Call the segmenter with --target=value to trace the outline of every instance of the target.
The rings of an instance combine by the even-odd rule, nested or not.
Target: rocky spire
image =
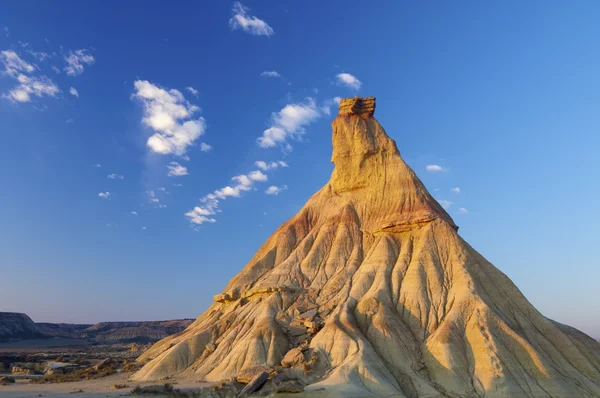
[[[311,197],[301,210],[277,229],[200,317],[184,331],[158,342],[138,359],[146,365],[132,377],[137,380],[157,380],[167,376],[215,381],[236,379],[246,381],[274,376],[264,385],[275,389],[287,380],[323,396],[363,397],[372,396],[416,397],[600,397],[600,344],[576,330],[543,317],[507,277],[459,237],[452,219],[427,191],[412,169],[403,161],[395,143],[374,117],[375,98],[342,99],[338,116],[332,121],[334,169],[330,181]]]
[[[442,219],[457,229],[452,219],[433,197],[428,192],[414,172],[402,159],[395,143],[387,134],[384,129],[374,117],[375,105],[375,97],[341,99],[338,115],[332,123],[332,142],[333,146],[332,161],[335,167],[329,183],[335,192],[357,202],[362,202],[362,206],[366,211],[361,220],[373,230],[382,230],[392,228],[404,229],[414,223],[420,223],[437,219]]]

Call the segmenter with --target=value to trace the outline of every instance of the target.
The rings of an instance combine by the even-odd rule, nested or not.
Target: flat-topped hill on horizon
[[[24,313],[0,312],[0,342],[55,338],[80,339],[95,342],[144,342],[155,341],[183,330],[192,323],[193,319],[182,319],[159,321],[136,321],[102,322],[95,324],[50,323],[46,322],[36,323]]]

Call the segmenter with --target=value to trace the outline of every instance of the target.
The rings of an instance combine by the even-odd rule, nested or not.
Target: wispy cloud
[[[213,217],[219,210],[220,200],[224,200],[230,197],[237,198],[241,196],[242,192],[246,192],[252,189],[255,182],[262,182],[267,181],[268,177],[258,169],[247,174],[235,176],[231,179],[236,183],[216,190],[212,193],[207,195],[200,199],[202,206],[197,206],[185,214],[191,223],[199,225],[205,223],[213,223],[217,220]]]
[[[212,146],[204,142],[200,144],[200,147],[201,151],[206,152],[210,152],[212,150]]]
[[[111,193],[107,191],[108,192],[102,192],[98,193],[98,196],[103,199],[108,199],[110,197]]]
[[[250,8],[245,7],[240,1],[234,2],[232,11],[233,15],[229,22],[229,24],[232,30],[241,29],[245,32],[259,36],[263,35],[269,37],[275,34],[273,29],[264,21],[255,16],[249,15]]]
[[[139,214],[135,211],[131,211],[131,215],[137,216]]]
[[[45,96],[56,97],[60,90],[54,82],[46,76],[27,76],[36,70],[34,66],[24,61],[14,50],[5,50],[0,52],[0,59],[4,66],[4,70],[3,74],[16,80],[19,84],[6,94],[2,96],[14,102],[30,102],[32,96],[41,97]]]
[[[161,202],[156,193],[154,190],[147,190],[146,193],[149,202],[154,205],[155,208],[164,208],[168,207],[164,204],[161,204]]]
[[[323,101],[322,105],[321,106],[321,111],[325,114],[329,116],[331,113],[331,107],[335,104],[339,106],[339,104],[341,101],[341,97],[334,97],[334,98],[327,100]]]
[[[31,96],[41,97],[45,96],[56,97],[60,90],[52,80],[45,76],[36,77],[32,76],[30,77],[23,74],[20,74],[17,78],[19,85],[10,91],[5,97],[14,102],[31,102]]]
[[[321,114],[318,110],[314,99],[309,97],[304,103],[296,103],[288,104],[278,112],[272,114],[271,126],[263,132],[262,136],[257,139],[259,146],[266,148],[274,147],[278,145],[282,146],[287,150],[292,150],[291,145],[287,142],[288,138],[300,138],[305,132],[305,127],[319,118]]]
[[[466,208],[462,207],[458,209],[458,212],[461,214],[468,214],[469,212]]]
[[[107,176],[108,179],[114,179],[112,180],[118,179],[123,180],[125,177],[123,175],[115,173],[112,173]]]
[[[66,64],[64,68],[65,72],[70,76],[76,76],[82,74],[84,71],[84,65],[91,65],[95,63],[95,59],[91,53],[86,49],[80,49],[76,50],[72,50],[63,58]]]
[[[206,123],[203,117],[193,120],[192,115],[201,109],[186,100],[182,93],[175,89],[166,90],[147,81],[138,80],[134,82],[135,91],[133,97],[141,101],[144,107],[144,114],[143,123],[156,132],[147,140],[147,145],[153,152],[161,154],[173,154],[182,156],[186,151],[206,130]]]
[[[447,170],[447,169],[439,165],[435,164],[430,164],[426,166],[425,169],[430,172],[446,172]]]
[[[5,69],[3,72],[10,76],[16,78],[21,72],[26,73],[31,73],[35,71],[35,67],[22,59],[15,51],[11,50],[5,50],[0,52],[0,56]]]
[[[276,161],[268,162],[270,163],[260,160],[255,162],[255,165],[262,170],[265,171],[272,169],[275,169],[279,167],[288,167],[288,164],[284,161]]]
[[[102,167],[102,165],[98,163],[99,164],[95,164],[94,167],[98,168]]]
[[[189,174],[188,169],[184,166],[178,163],[179,162],[171,161],[167,166],[168,172],[168,176],[185,176]]]
[[[353,75],[348,73],[341,73],[336,76],[336,81],[338,85],[348,87],[354,90],[358,90],[362,87],[362,82],[357,78]]]
[[[269,186],[265,192],[266,194],[271,195],[277,195],[283,191],[287,189],[287,185],[282,185],[284,186]]]
[[[72,95],[78,98],[79,98],[79,94],[77,90],[74,87],[70,87],[69,92]]]
[[[261,74],[261,76],[275,78],[282,78],[282,77],[278,72],[273,70],[274,71],[263,71]]]
[[[44,62],[47,59],[54,57],[57,53],[38,52],[33,50],[28,42],[23,42],[19,41],[19,43],[24,50],[26,52],[36,59],[36,60],[40,62]]]
[[[194,88],[190,86],[189,86],[185,88],[189,93],[197,97],[199,93],[199,91]]]
[[[10,30],[9,28],[5,26],[4,29],[5,36],[8,37],[10,36]]]
[[[57,54],[53,53],[51,54],[44,52],[38,52],[30,49],[26,51],[33,56],[37,61],[43,62],[47,59],[52,58]]]
[[[454,193],[460,193],[461,191],[459,187],[454,187],[456,188],[451,188],[451,190],[450,191]]]

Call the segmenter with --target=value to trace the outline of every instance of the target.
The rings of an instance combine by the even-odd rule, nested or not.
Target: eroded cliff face
[[[17,340],[40,338],[45,337],[36,328],[35,323],[25,313],[0,312],[0,341]]]
[[[375,99],[342,99],[340,113],[333,122],[333,160],[335,167],[329,182],[310,198],[302,210],[274,232],[245,267],[215,299],[211,307],[183,332],[158,342],[139,359],[148,362],[133,378],[146,381],[172,375],[219,381],[265,369],[282,372],[307,384],[306,391],[324,388],[328,396],[462,397],[467,396],[507,397],[600,397],[600,344],[576,330],[546,319],[531,305],[508,278],[460,238],[453,220],[434,200],[412,170],[404,163],[396,146],[374,117]]]

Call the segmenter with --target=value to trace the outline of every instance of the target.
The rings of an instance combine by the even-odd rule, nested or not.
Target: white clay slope
[[[333,173],[329,182],[308,200],[303,209],[274,232],[252,259],[200,317],[183,332],[159,341],[139,359],[148,363],[133,377],[138,380],[153,380],[172,375],[215,381],[234,378],[263,368],[278,369],[284,364],[289,373],[308,384],[306,392],[323,388],[328,396],[461,397],[600,397],[600,344],[577,330],[545,318],[527,300],[514,284],[459,236],[455,224],[402,159],[394,143],[373,116],[374,106],[365,110],[360,99],[344,99],[341,105],[342,110],[333,122]]]

